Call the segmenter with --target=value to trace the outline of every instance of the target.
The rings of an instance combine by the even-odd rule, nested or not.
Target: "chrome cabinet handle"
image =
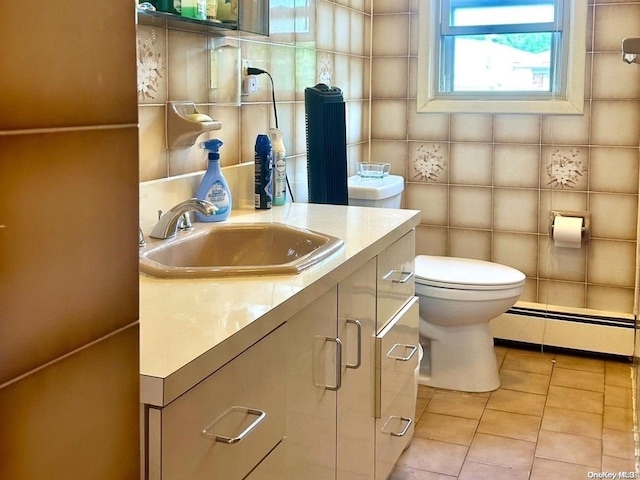
[[[266,413],[263,411],[256,409],[238,406],[233,406],[227,410],[222,414],[202,431],[202,435],[214,441],[229,444],[234,444],[241,441],[265,419]],[[218,434],[213,432],[213,428],[226,416],[234,412],[244,412],[247,414],[256,416],[252,423],[248,425],[245,429],[236,436],[235,437]]]
[[[355,364],[344,363],[346,368],[357,369],[361,366],[362,342],[362,326],[359,320],[347,319],[346,322],[347,323],[355,325],[357,329],[357,359]]]
[[[399,416],[390,416],[386,423],[384,425],[381,430],[383,434],[384,433],[389,434],[396,437],[401,437],[405,435],[408,431],[413,422],[411,418]],[[386,430],[389,423],[394,419],[398,419],[406,423],[405,427],[399,432],[390,431]]]
[[[401,361],[409,361],[414,355],[417,352],[418,348],[417,346],[406,344],[394,344],[392,348],[387,352],[387,357],[390,358]],[[406,355],[396,355],[392,353],[396,347],[400,347],[404,349],[409,349],[409,353]]]
[[[324,340],[336,343],[336,361],[335,363],[336,367],[335,371],[336,379],[336,385],[326,385],[324,386],[326,390],[335,391],[339,390],[341,388],[342,378],[342,343],[340,339],[336,337],[326,337]]]
[[[406,271],[392,270],[383,276],[383,280],[388,280],[394,283],[405,284],[414,276],[414,272]],[[397,274],[401,274],[401,279],[390,278]]]

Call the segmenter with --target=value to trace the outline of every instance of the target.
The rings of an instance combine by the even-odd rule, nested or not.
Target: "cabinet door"
[[[261,340],[186,393],[161,410],[161,480],[194,480],[241,480],[281,441],[285,432],[285,394],[286,370],[285,363],[286,323]],[[150,464],[150,474],[159,472]],[[150,445],[156,444],[150,438]]]
[[[419,356],[418,322],[419,314],[417,296],[413,298],[376,337],[376,417],[376,480],[385,480],[393,469],[394,465],[409,442],[413,435],[417,391],[415,377]]]
[[[336,392],[341,380],[340,362],[341,350],[341,343],[337,338],[336,316],[337,312],[337,286],[333,288],[291,318],[287,322],[289,337],[287,348],[287,417],[285,446],[287,475],[282,478],[305,480],[329,480],[335,478],[336,420]]]
[[[415,244],[415,232],[412,230],[394,243],[378,256],[377,287],[377,331],[379,332],[414,295],[415,291],[414,270]]]
[[[374,373],[374,356],[373,339],[375,332],[376,297],[376,258],[372,260],[338,285],[338,331],[343,350],[342,367],[342,386],[338,392],[337,425],[337,480],[373,480],[375,463]]]
[[[285,459],[284,457],[285,447],[283,446],[284,440],[264,459],[260,463],[244,480],[282,480],[286,478],[285,471]]]

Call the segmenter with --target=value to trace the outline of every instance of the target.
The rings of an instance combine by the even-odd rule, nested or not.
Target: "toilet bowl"
[[[420,340],[425,352],[420,368],[419,384],[440,388],[472,392],[487,392],[499,388],[500,383],[492,336],[489,327],[489,321],[508,310],[518,299],[524,287],[525,275],[514,268],[491,262],[463,258],[421,255],[415,258],[415,282],[416,294],[419,298],[420,322]]]
[[[526,275],[513,268],[491,262],[451,257],[420,255],[415,258],[415,284],[416,294],[419,298],[420,324],[420,342],[424,351],[420,364],[418,379],[420,384],[440,388],[472,392],[487,392],[499,388],[500,383],[492,336],[489,327],[489,321],[505,312],[515,304],[523,290]],[[372,179],[353,176],[348,179],[349,205],[391,208],[399,208],[403,184],[403,177],[388,175],[378,179]]]

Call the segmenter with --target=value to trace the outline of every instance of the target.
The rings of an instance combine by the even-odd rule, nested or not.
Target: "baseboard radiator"
[[[613,316],[606,313],[592,313],[588,311],[580,311],[574,312],[548,309],[543,305],[532,304],[521,306],[517,304],[507,312],[491,321],[490,326],[494,338],[538,345],[550,346],[595,353],[625,356],[634,356],[635,316],[622,314]]]

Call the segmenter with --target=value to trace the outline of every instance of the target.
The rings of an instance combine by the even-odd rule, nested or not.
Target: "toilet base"
[[[493,341],[488,322],[460,327],[440,327],[421,320],[421,336],[430,340],[430,346],[429,359],[427,350],[421,364],[421,371],[419,377],[419,384],[444,389],[471,392],[490,392],[500,387],[500,382]]]

